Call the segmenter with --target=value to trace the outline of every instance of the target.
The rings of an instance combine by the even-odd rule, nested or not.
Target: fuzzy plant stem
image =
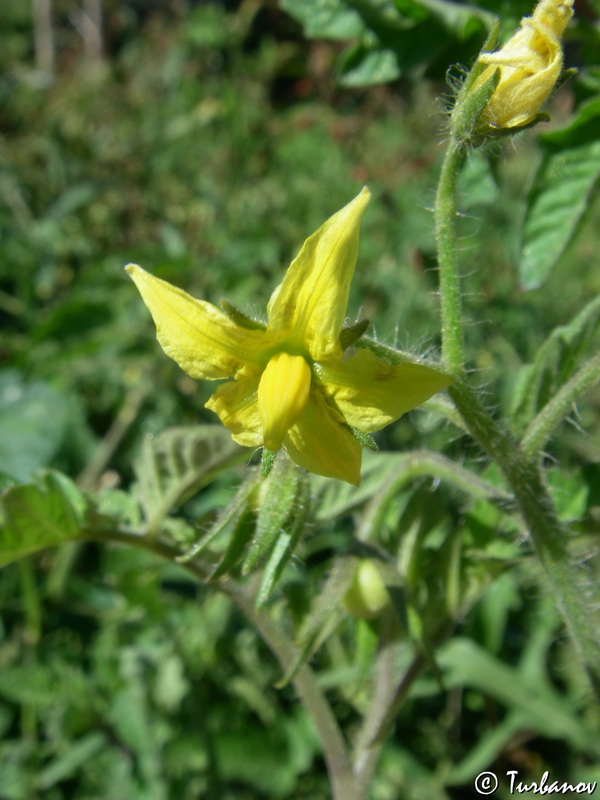
[[[594,385],[600,381],[600,354],[597,354],[586,362],[569,381],[564,384],[531,422],[522,437],[521,446],[524,455],[531,460],[537,460],[546,442],[560,423],[571,413],[576,402],[584,394]]]
[[[439,280],[441,308],[442,340],[442,360],[447,370],[455,376],[461,376],[463,368],[463,328],[461,294],[458,262],[456,225],[457,209],[456,184],[465,156],[465,150],[452,138],[443,161],[436,197],[434,214],[438,256]]]
[[[568,532],[558,519],[539,466],[531,456],[534,449],[540,446],[554,426],[563,418],[580,388],[588,385],[596,371],[595,363],[563,388],[563,395],[558,394],[554,405],[549,404],[533,422],[525,437],[526,450],[522,449],[491,417],[474,391],[462,378],[463,360],[463,334],[456,226],[457,204],[457,182],[465,152],[452,138],[445,157],[436,198],[435,218],[440,276],[442,335],[442,353],[445,366],[458,379],[448,389],[449,395],[463,418],[471,435],[500,467],[513,491],[521,514],[525,522],[535,551],[543,567],[553,595],[596,692],[600,697],[600,627],[593,601],[588,600],[582,570],[573,562],[568,549]]]
[[[539,466],[526,456],[516,442],[494,421],[471,388],[458,380],[448,391],[468,426],[472,436],[501,468],[514,493],[521,514],[525,522],[535,551],[542,565],[551,591],[596,693],[600,698],[600,626],[595,605],[588,597],[584,571],[573,562],[568,549],[569,531],[558,520],[553,503],[543,479]]]

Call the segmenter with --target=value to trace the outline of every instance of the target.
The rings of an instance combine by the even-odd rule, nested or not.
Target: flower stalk
[[[457,181],[465,156],[466,148],[452,137],[444,158],[436,196],[434,216],[438,255],[438,259],[441,314],[442,360],[449,373],[458,378],[462,373],[464,361],[463,350],[463,321],[458,256],[456,245],[457,189]]]

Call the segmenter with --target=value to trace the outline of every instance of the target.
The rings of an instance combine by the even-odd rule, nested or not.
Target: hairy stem
[[[587,600],[582,571],[572,560],[568,547],[569,531],[558,521],[552,500],[544,483],[539,467],[524,455],[512,438],[492,419],[471,389],[462,382],[457,382],[449,388],[449,393],[469,426],[472,435],[482,447],[499,465],[513,490],[536,553],[544,569],[552,594],[565,622],[596,692],[600,697],[600,624],[593,604]]]
[[[527,526],[534,549],[543,567],[554,597],[596,692],[600,694],[600,629],[592,604],[587,600],[579,569],[572,561],[567,545],[568,532],[559,521],[539,468],[530,455],[565,412],[566,404],[582,384],[592,380],[588,370],[583,377],[579,376],[577,385],[568,386],[557,402],[543,410],[526,434],[527,452],[523,451],[508,433],[501,428],[487,412],[472,389],[462,380],[463,356],[463,340],[456,226],[456,200],[458,176],[464,159],[464,149],[451,139],[443,164],[436,199],[435,218],[440,279],[442,334],[442,355],[446,366],[458,379],[447,391],[465,421],[472,436],[500,467],[513,490],[522,516]]]
[[[457,208],[456,189],[458,176],[465,156],[465,151],[455,140],[451,140],[443,162],[435,203],[435,225],[438,253],[439,277],[441,307],[442,361],[451,374],[460,376],[463,369],[463,325],[460,283],[456,242],[456,226]]]
[[[514,496],[495,487],[482,478],[440,454],[421,449],[402,456],[394,472],[378,493],[371,500],[362,519],[357,532],[357,538],[362,541],[369,541],[381,527],[381,521],[385,517],[390,503],[404,487],[417,478],[425,476],[439,479],[476,499],[482,499],[496,505],[501,505],[506,511],[515,507]]]
[[[597,354],[584,364],[570,380],[566,382],[530,423],[523,435],[521,442],[521,447],[525,457],[533,460],[538,458],[543,447],[556,428],[567,416],[571,412],[576,401],[600,380],[600,354]]]

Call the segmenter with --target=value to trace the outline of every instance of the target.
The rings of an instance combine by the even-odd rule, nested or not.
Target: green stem
[[[385,741],[387,735],[407,697],[414,682],[425,668],[431,663],[431,656],[427,654],[434,651],[452,631],[453,625],[449,620],[444,619],[439,626],[431,640],[427,652],[423,647],[418,647],[408,667],[400,680],[395,683],[388,695],[386,705],[373,721],[368,731],[372,743]]]
[[[557,604],[585,666],[595,690],[600,694],[600,632],[591,607],[586,601],[586,589],[582,586],[581,573],[572,562],[567,546],[568,533],[557,518],[554,507],[537,465],[532,459],[532,454],[570,407],[569,403],[583,385],[588,385],[595,370],[594,365],[574,382],[566,384],[558,400],[541,411],[525,434],[526,452],[522,451],[510,435],[493,420],[472,390],[462,381],[463,357],[463,340],[456,226],[457,202],[457,182],[465,151],[453,138],[445,155],[436,198],[435,219],[440,277],[442,333],[442,355],[447,369],[459,379],[447,390],[467,425],[472,436],[500,467],[513,490],[521,513],[528,528],[534,549],[544,569]]]
[[[435,203],[435,227],[438,251],[439,279],[441,305],[442,339],[442,360],[450,373],[459,377],[462,373],[464,360],[463,355],[463,328],[461,295],[456,242],[457,194],[456,188],[458,177],[465,155],[465,149],[452,139],[443,161]]]
[[[310,667],[304,663],[295,673],[293,683],[306,710],[311,718],[321,740],[324,756],[332,786],[333,800],[363,799],[353,794],[354,779],[345,741],[331,708]],[[225,593],[249,620],[277,659],[285,674],[298,660],[299,652],[279,625],[269,615],[266,610],[255,608],[255,599],[245,586],[230,578],[222,578],[211,584]],[[148,550],[172,562],[176,561],[179,551],[155,538],[140,535],[121,530],[101,530],[91,529],[84,532],[87,538],[115,542]],[[180,565],[205,583],[209,575],[209,568],[198,560],[192,560]]]
[[[521,442],[521,447],[525,456],[530,459],[537,459],[546,442],[550,437],[555,429],[572,410],[576,401],[600,380],[600,354],[597,354],[583,365],[573,377],[563,385],[550,401],[546,404],[531,422],[523,435]]]
[[[366,798],[386,736],[381,734],[381,722],[386,716],[394,697],[396,686],[396,665],[398,650],[399,628],[393,614],[389,613],[382,617],[378,652],[376,665],[373,696],[357,737],[354,749],[354,773],[356,781],[353,796],[359,800]]]
[[[425,476],[437,478],[475,498],[484,500],[508,510],[513,509],[515,505],[514,497],[510,494],[498,489],[480,477],[440,454],[421,449],[404,455],[393,474],[383,487],[371,500],[362,519],[356,535],[360,541],[369,541],[380,531],[382,522],[387,513],[389,504],[405,486],[417,478]]]
[[[487,412],[471,389],[460,380],[449,387],[449,393],[469,427],[471,434],[498,464],[512,487],[536,553],[544,569],[552,594],[565,622],[596,692],[600,697],[600,626],[592,604],[586,602],[587,588],[583,585],[582,572],[572,561],[567,545],[569,532],[557,519],[554,507],[538,466],[529,459],[507,433],[503,431]]]

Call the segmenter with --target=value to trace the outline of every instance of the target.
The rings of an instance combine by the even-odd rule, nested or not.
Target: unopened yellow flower
[[[364,349],[345,354],[340,339],[357,254],[360,219],[371,195],[365,187],[358,196],[308,238],[269,301],[267,327],[251,326],[203,300],[199,300],[132,264],[126,267],[156,323],[158,339],[165,353],[176,361],[191,377],[199,379],[231,379],[219,386],[205,406],[215,412],[239,444],[252,447],[263,445],[273,452],[283,446],[294,461],[312,472],[358,484],[360,480],[361,447],[352,429],[365,433],[379,430],[451,383],[451,377],[419,364],[409,363],[393,366]]]
[[[533,121],[544,103],[551,93],[562,71],[563,57],[561,38],[573,13],[573,0],[540,0],[531,17],[524,17],[521,21],[521,27],[499,51],[488,53],[482,53],[479,57],[479,63],[489,65],[480,75],[475,88],[489,79],[496,69],[500,70],[499,82],[492,95],[483,115],[484,121],[496,128],[522,127]]]

